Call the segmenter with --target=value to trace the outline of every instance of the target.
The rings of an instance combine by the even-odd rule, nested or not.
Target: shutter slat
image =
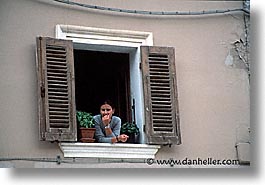
[[[169,133],[173,132],[173,129],[172,128],[164,127],[154,127],[154,131],[156,131],[158,133],[164,134],[165,133]]]
[[[65,56],[66,52],[63,48],[57,48],[57,49],[54,47],[50,47],[52,46],[47,45],[47,50],[46,51],[50,52],[48,53],[53,53],[64,54]]]
[[[49,100],[61,100],[68,101],[68,97],[65,96],[65,94],[63,94],[60,96],[59,97],[57,93],[57,97],[56,95],[51,95],[53,94],[49,93]]]
[[[155,100],[154,101],[153,99],[152,104],[155,104],[160,105],[158,104],[167,105],[171,105],[171,102],[169,101]]]
[[[149,83],[153,86],[160,86],[167,87],[170,85],[167,83],[163,83],[155,81]]]
[[[68,102],[68,100],[55,99],[51,99],[49,98],[48,102],[52,104],[52,103],[65,104],[69,105]]]
[[[161,123],[159,124],[165,123],[169,124],[168,125],[168,126],[173,127],[172,124],[172,118],[170,119],[161,119],[153,118],[154,126],[156,122],[157,123]],[[166,124],[162,124],[164,125]]]
[[[152,106],[152,110],[153,114],[163,114],[168,115],[168,114],[172,116],[172,111],[171,113],[172,109],[172,106],[170,105],[166,107],[161,106],[159,105],[155,105],[157,106]]]
[[[166,101],[170,101],[170,98],[166,97],[152,97],[152,99],[150,100],[154,101],[158,100],[159,101],[164,101],[162,100]]]
[[[67,78],[65,76],[61,76],[49,74],[48,76],[48,80],[52,80],[65,81],[67,82]]]
[[[153,108],[154,110],[153,111],[153,115],[168,115],[172,116],[171,109],[168,109],[164,108],[162,112],[161,109],[161,108],[156,109],[160,111],[155,111],[155,108]]]
[[[53,86],[55,87],[50,87],[48,88],[49,92],[54,93],[58,92],[59,93],[67,93],[68,92],[67,89],[59,87],[57,87]]]
[[[167,94],[154,92],[152,94],[153,97],[161,97],[170,98],[170,94]]]
[[[53,120],[62,120],[67,122],[68,124],[69,120],[68,122],[69,116],[70,115],[58,115],[50,114],[50,118],[51,122]]]
[[[170,93],[170,89],[161,89],[157,88],[155,89],[151,88],[151,93],[155,93],[168,94]]]
[[[58,73],[56,74],[61,73],[66,74],[67,73],[67,69],[63,69],[49,68],[49,66],[47,70],[49,75],[50,71],[52,73]]]
[[[63,92],[57,91],[56,91],[53,89],[47,93],[51,96],[67,96],[67,94],[68,96],[67,91],[61,91]]]
[[[67,81],[63,80],[49,80],[48,78],[48,83],[51,84],[55,85],[59,84],[64,86],[68,86],[67,83],[68,85]]]
[[[154,127],[163,127],[172,128],[172,125],[170,123],[168,124],[165,122],[161,122],[163,123],[154,123]]]
[[[56,111],[50,110],[50,112],[49,110],[50,114],[55,115],[69,115],[69,111]]]
[[[49,80],[48,83],[48,87],[49,87],[53,88],[51,87],[58,88],[68,89],[68,85],[66,84],[67,85],[63,84],[56,83],[58,84],[53,83],[49,83]]]
[[[70,104],[63,103],[65,104],[61,103],[57,103],[51,102],[49,104],[49,108],[58,108],[56,107],[61,108],[69,108],[69,106]]]
[[[164,82],[164,85],[168,85],[168,83],[170,79],[168,77],[167,79],[156,77],[158,78],[151,78],[150,81],[152,83],[158,83],[163,84]]]
[[[67,108],[69,107],[63,108],[65,107],[49,107],[49,111],[52,112],[52,111],[56,111],[60,112],[60,111],[64,112],[68,114],[69,109]],[[70,112],[69,111],[69,113],[70,113]]]
[[[48,56],[50,55],[46,56],[48,62],[49,61],[55,61],[66,62],[66,60],[67,59],[58,57],[52,56]]]
[[[47,75],[50,77],[57,77],[60,78],[58,77],[67,78],[67,74],[58,72],[55,72],[47,71]]]
[[[63,128],[67,128],[70,126],[68,124],[62,123],[50,123],[50,127],[54,129],[58,128],[59,129]]]
[[[48,69],[56,69],[60,70],[64,72],[66,69],[67,71],[67,66],[63,65],[56,65],[48,63],[49,65],[48,64]]]
[[[69,115],[69,111],[58,111],[50,110],[50,115]]]
[[[166,86],[156,86],[156,84],[155,84],[151,86],[151,89],[163,89],[170,90],[170,87]]]
[[[62,61],[58,60],[48,60],[48,63],[52,64],[65,66],[66,64],[65,65],[65,60]]]
[[[160,71],[162,70],[158,71],[154,71],[154,70],[151,72],[150,73],[151,78],[153,76],[162,76],[169,77],[169,73],[166,71]]]

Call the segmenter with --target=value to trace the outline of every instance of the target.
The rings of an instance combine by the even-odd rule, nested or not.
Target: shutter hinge
[[[169,138],[167,145],[171,148],[172,144],[172,142]]]
[[[62,132],[64,132],[60,129],[58,129],[58,134],[60,138],[62,136]]]
[[[56,162],[59,166],[61,164],[61,160],[62,161],[60,156],[57,156],[56,158]]]
[[[139,66],[140,71],[142,68],[142,63],[140,61]]]
[[[41,132],[41,139],[44,140],[45,140],[46,136],[45,138],[45,133],[43,132]]]
[[[169,146],[170,149],[172,145],[172,142],[170,138],[169,140],[168,138],[167,143],[163,144],[163,146]],[[165,142],[166,138],[163,134],[162,136],[162,137]]]
[[[42,98],[45,97],[45,89],[42,85],[41,87],[41,96]]]

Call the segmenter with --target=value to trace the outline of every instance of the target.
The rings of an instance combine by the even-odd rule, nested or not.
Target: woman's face
[[[114,109],[112,109],[112,108],[109,104],[105,104],[100,107],[100,112],[102,116],[103,117],[107,115],[109,115],[110,119],[111,117],[114,113]]]

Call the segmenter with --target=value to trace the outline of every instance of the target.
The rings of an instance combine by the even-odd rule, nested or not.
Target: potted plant
[[[95,141],[94,137],[95,133],[95,123],[93,117],[91,113],[89,113],[82,111],[77,111],[76,113],[77,121],[79,125],[81,139],[79,139],[83,142],[93,142]]]
[[[137,143],[137,139],[136,138],[139,134],[140,133],[139,129],[136,124],[128,122],[127,122],[123,124],[122,123],[121,129],[121,133],[124,134],[128,135],[129,137],[127,141],[125,142],[130,143]]]

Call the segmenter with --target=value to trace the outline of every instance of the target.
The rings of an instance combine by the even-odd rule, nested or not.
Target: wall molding
[[[142,45],[153,45],[153,34],[150,32],[146,32],[126,30],[109,29],[103,28],[87,27],[81,26],[67,25],[63,25],[59,24],[61,25],[56,25],[56,38],[69,40],[73,40],[74,43],[92,44],[99,45],[125,46],[128,47],[136,47],[136,48]]]
[[[112,144],[108,143],[67,143],[63,142],[59,144],[59,145],[64,155],[64,157],[83,158],[100,158],[121,159],[145,159],[150,158],[154,159],[157,152],[160,147],[159,145],[136,144],[116,143]]]

